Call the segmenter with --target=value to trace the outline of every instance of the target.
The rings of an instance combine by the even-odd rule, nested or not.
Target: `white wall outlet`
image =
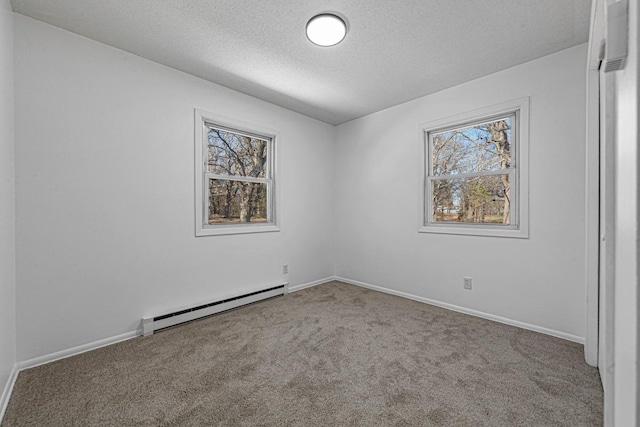
[[[468,290],[472,290],[472,278],[467,276],[463,276],[463,283],[464,289]]]
[[[288,264],[283,264],[282,269],[283,274],[288,274]]]

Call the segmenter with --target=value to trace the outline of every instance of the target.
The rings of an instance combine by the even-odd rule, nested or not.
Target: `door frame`
[[[601,48],[604,38],[604,0],[592,0],[591,25],[589,37],[586,85],[586,159],[585,178],[586,182],[585,255],[585,274],[586,284],[585,301],[586,305],[585,332],[585,361],[592,366],[598,366],[599,332],[599,254],[600,234],[599,230],[600,216],[600,76]]]

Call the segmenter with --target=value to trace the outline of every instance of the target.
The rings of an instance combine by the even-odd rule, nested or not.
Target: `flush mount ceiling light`
[[[347,26],[344,19],[332,13],[322,13],[311,18],[308,22],[306,28],[306,33],[309,40],[314,44],[325,47],[336,45],[342,41],[346,35],[347,31]]]

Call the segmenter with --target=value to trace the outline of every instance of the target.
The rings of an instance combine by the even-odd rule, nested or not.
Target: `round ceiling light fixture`
[[[345,38],[347,31],[347,26],[344,19],[332,13],[323,13],[315,16],[308,21],[306,28],[306,33],[309,40],[316,45],[326,47],[333,46],[339,43]]]

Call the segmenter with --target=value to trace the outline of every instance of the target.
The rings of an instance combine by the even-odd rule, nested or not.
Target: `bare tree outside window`
[[[280,231],[279,223],[276,185],[276,148],[279,131],[257,123],[253,123],[240,118],[225,116],[199,109],[194,109],[194,143],[195,209],[194,213],[196,237],[273,232]]]
[[[208,200],[208,224],[253,223],[265,223],[270,221],[270,186],[272,182],[269,176],[271,172],[269,166],[271,147],[271,139],[266,137],[253,136],[207,124],[206,145],[206,168],[205,175]]]
[[[514,175],[513,148],[514,129],[516,118],[516,113],[487,121],[428,133],[427,137],[430,150],[428,182],[431,197],[430,210],[430,222],[435,223],[460,223],[509,225],[513,223],[512,214],[513,193],[511,188]]]

